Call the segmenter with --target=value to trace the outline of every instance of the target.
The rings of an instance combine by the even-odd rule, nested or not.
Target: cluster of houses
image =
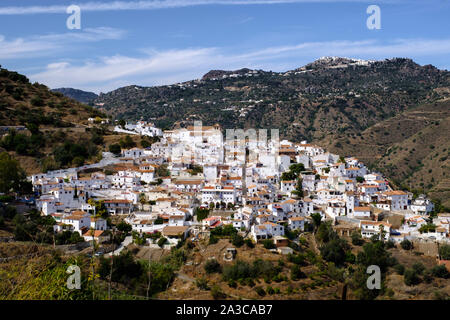
[[[162,131],[161,129],[156,127],[153,123],[148,123],[144,121],[139,121],[135,124],[130,123],[126,123],[124,127],[122,127],[119,125],[115,126],[114,131],[116,132],[129,134],[136,135],[140,135],[153,137],[157,137],[162,136]]]
[[[159,141],[144,149],[136,148],[123,151],[116,164],[104,172],[95,172],[87,176],[72,170],[33,175],[31,179],[35,190],[40,196],[36,207],[45,215],[52,215],[57,222],[56,233],[66,229],[78,232],[85,238],[94,236],[100,241],[106,241],[101,236],[107,228],[106,220],[97,216],[92,200],[102,203],[109,215],[121,215],[139,234],[160,232],[173,243],[191,234],[196,237],[200,234],[221,226],[230,225],[256,241],[282,238],[288,229],[304,231],[306,223],[311,223],[311,215],[320,214],[323,218],[332,220],[335,225],[347,224],[355,227],[365,239],[377,235],[397,242],[406,238],[417,239],[427,238],[437,241],[448,241],[450,216],[440,214],[430,222],[429,215],[434,209],[433,203],[423,195],[414,199],[411,193],[392,189],[387,180],[379,173],[370,171],[362,162],[353,157],[344,158],[304,141],[297,143],[279,139],[260,140],[251,134],[237,139],[223,138],[220,125],[202,126],[197,123],[193,126],[164,131],[142,121],[134,125],[126,124],[126,130],[144,135],[159,136]],[[302,170],[295,179],[287,180],[282,179],[284,172],[288,172],[293,164],[302,164]],[[210,209],[209,216],[201,221],[197,220],[196,213],[199,209]],[[395,227],[389,220],[392,215],[399,215],[403,217],[401,224]],[[433,224],[436,228],[424,231],[423,224]]]

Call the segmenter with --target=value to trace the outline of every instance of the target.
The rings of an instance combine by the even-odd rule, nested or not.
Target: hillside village
[[[132,227],[134,239],[141,237],[149,243],[156,243],[158,238],[148,236],[156,234],[165,239],[164,247],[168,249],[187,237],[195,239],[210,237],[210,232],[219,227],[231,226],[241,234],[255,242],[271,239],[280,252],[286,253],[293,251],[287,245],[286,233],[296,230],[302,232],[315,216],[320,215],[323,220],[330,220],[336,231],[342,234],[360,233],[363,238],[377,237],[399,243],[406,239],[416,241],[449,243],[450,214],[433,214],[434,205],[424,194],[414,198],[412,193],[392,189],[387,178],[376,172],[372,172],[358,159],[351,157],[344,158],[304,141],[297,143],[285,140],[279,141],[274,137],[266,141],[261,131],[258,140],[255,135],[242,139],[224,139],[220,125],[206,126],[197,125],[163,131],[152,124],[140,121],[136,124],[126,124],[125,128],[116,127],[116,131],[159,137],[157,141],[147,148],[125,149],[116,157],[105,151],[104,158],[112,159],[103,172],[95,171],[88,175],[79,175],[86,167],[52,171],[30,176],[34,191],[39,195],[35,205],[42,215],[54,217],[54,231],[58,233],[67,230],[78,233],[87,241],[94,239],[100,243],[110,241],[111,233],[107,221],[108,217],[120,217]],[[99,216],[99,207],[106,211]],[[128,236],[124,244],[131,242]]]

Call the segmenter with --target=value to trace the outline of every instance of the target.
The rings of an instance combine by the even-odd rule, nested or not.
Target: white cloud
[[[80,32],[70,32],[59,34],[51,34],[35,36],[31,36],[26,38],[19,38],[11,40],[7,40],[3,35],[0,35],[0,59],[15,59],[36,57],[50,55],[54,55],[56,51],[66,50],[69,48],[75,49],[75,44],[78,45],[83,42],[95,42],[105,40],[110,40],[121,39],[125,33],[124,31],[117,29],[105,27],[101,27],[97,28],[86,28]]]
[[[270,5],[279,4],[302,3],[319,3],[342,2],[360,2],[364,3],[373,2],[373,0],[155,0],[153,1],[143,0],[141,1],[122,1],[100,2],[89,2],[77,4],[84,11],[107,11],[130,10],[147,10],[164,9],[184,7],[210,5]],[[45,14],[66,13],[66,9],[70,4],[65,5],[38,6],[16,6],[0,7],[0,15]],[[380,2],[398,2],[398,0],[377,0]]]
[[[350,41],[311,42],[288,46],[272,47],[245,53],[229,53],[223,48],[195,48],[165,51],[145,50],[142,57],[134,57],[119,55],[104,57],[79,64],[74,64],[64,61],[48,65],[44,71],[31,75],[30,79],[44,83],[52,88],[59,87],[73,87],[97,92],[113,90],[120,86],[136,84],[141,85],[160,85],[189,80],[201,77],[204,73],[212,69],[221,69],[232,70],[245,67],[279,71],[296,68],[321,56],[345,56],[366,59],[381,59],[395,57],[409,57],[414,58],[425,56],[444,54],[450,54],[450,39],[436,40],[412,39],[402,39],[386,43],[381,43],[375,40]]]

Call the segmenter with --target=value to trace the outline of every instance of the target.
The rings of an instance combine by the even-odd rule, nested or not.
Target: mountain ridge
[[[165,86],[149,87],[127,86],[99,96],[94,102],[103,111],[118,119],[152,121],[165,130],[177,125],[186,125],[200,119],[206,126],[218,123],[224,128],[279,128],[281,137],[297,141],[306,140],[325,145],[337,153],[347,150],[360,154],[359,150],[350,148],[354,137],[363,134],[375,126],[426,104],[431,104],[450,98],[450,72],[428,65],[421,66],[409,58],[396,58],[374,61],[335,57],[324,57],[302,67],[281,73],[243,68],[235,71],[211,70],[201,79]],[[361,147],[369,165],[377,165],[399,183],[406,179],[412,170],[404,167],[399,174],[388,170],[390,162],[374,161],[372,156],[387,157],[384,152],[389,148],[406,141],[388,133],[381,149],[376,153]],[[417,189],[432,190],[442,177],[427,173],[435,164],[430,162],[418,171],[427,176],[418,185],[410,187]],[[437,129],[430,127],[436,136],[441,136]],[[342,147],[338,149],[332,141],[339,142]],[[430,115],[433,110],[428,108],[424,111]],[[443,145],[447,145],[448,137],[444,137]],[[398,159],[395,164],[398,168],[401,163]],[[422,154],[417,160],[426,159]],[[443,167],[444,173],[449,168]],[[429,181],[434,176],[435,182]]]
[[[98,96],[96,93],[72,88],[56,88],[51,90],[51,91],[60,93],[79,102],[87,104],[91,102],[97,98]]]

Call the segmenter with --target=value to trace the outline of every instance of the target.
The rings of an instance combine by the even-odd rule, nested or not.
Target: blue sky
[[[432,64],[438,68],[450,70],[450,0],[394,0],[376,1],[354,0],[210,0],[108,1],[2,0],[0,4],[0,63],[3,67],[26,74],[32,81],[38,81],[50,87],[72,87],[97,92],[106,92],[122,86],[134,84],[145,86],[167,84],[199,78],[210,69],[232,70],[244,67],[267,70],[284,71],[302,66],[322,56],[342,56],[366,59],[382,59],[396,57],[408,57],[423,65]],[[65,24],[69,15],[64,11],[71,3],[81,6],[81,30],[68,30]],[[366,26],[367,6],[377,4],[381,10],[381,30],[369,30]]]

